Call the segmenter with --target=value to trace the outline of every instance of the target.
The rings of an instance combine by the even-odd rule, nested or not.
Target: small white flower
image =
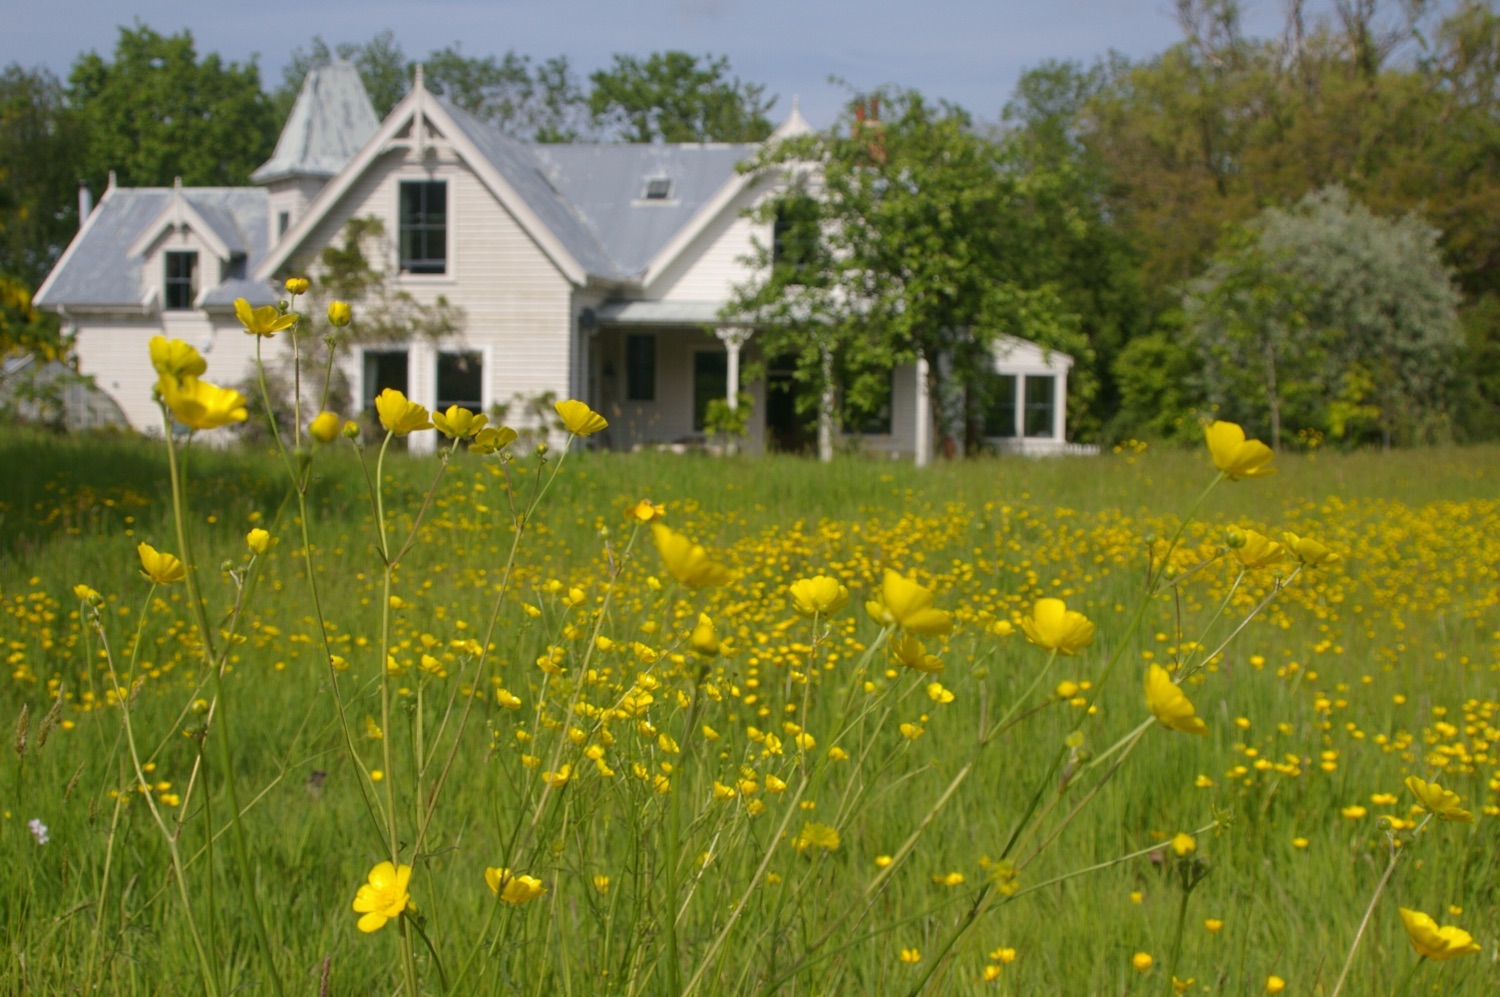
[[[49,832],[47,827],[40,819],[34,818],[27,823],[28,828],[36,841],[37,845],[44,845],[48,843],[49,837]]]

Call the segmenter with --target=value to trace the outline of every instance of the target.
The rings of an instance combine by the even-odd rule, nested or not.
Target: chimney
[[[80,229],[91,214],[93,207],[93,201],[91,192],[86,180],[79,180],[78,185],[78,207],[79,223]]]

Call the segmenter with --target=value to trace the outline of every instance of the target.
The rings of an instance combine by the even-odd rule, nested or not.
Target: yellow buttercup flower
[[[789,587],[793,610],[804,617],[829,616],[843,608],[849,601],[849,590],[836,579],[820,575],[795,581]]]
[[[1473,939],[1470,933],[1455,926],[1438,926],[1430,916],[1422,912],[1399,907],[1399,912],[1413,947],[1419,955],[1438,961],[1480,952],[1481,948]]]
[[[654,503],[647,499],[641,500],[627,508],[625,514],[626,518],[635,520],[642,523],[648,523],[665,515],[665,507]]]
[[[1152,713],[1163,726],[1175,731],[1203,735],[1208,731],[1205,722],[1197,716],[1192,703],[1162,667],[1153,663],[1149,667],[1145,681],[1145,693],[1148,705]]]
[[[247,400],[240,392],[191,377],[179,379],[163,375],[158,384],[162,399],[177,420],[195,430],[210,430],[236,422],[243,422],[248,418]]]
[[[1267,979],[1265,986],[1266,993],[1274,995],[1282,992],[1285,988],[1286,984],[1285,980],[1278,976],[1274,975],[1270,975]]]
[[[944,670],[944,664],[937,656],[927,653],[920,641],[908,634],[903,634],[893,639],[889,645],[892,653],[900,663],[912,669],[926,673],[937,673]]]
[[[306,294],[310,285],[309,279],[302,277],[290,277],[285,280],[284,286],[288,293],[295,296]]]
[[[255,309],[243,298],[237,298],[234,303],[235,313],[247,333],[268,338],[294,325],[298,319],[298,315],[290,312],[282,313],[275,305],[266,305]]]
[[[498,452],[517,439],[518,435],[516,431],[508,427],[500,427],[486,426],[478,431],[469,445],[469,451],[480,454],[490,454]]]
[[[1321,567],[1335,565],[1343,559],[1324,544],[1310,538],[1301,537],[1296,534],[1288,532],[1284,534],[1285,546],[1303,563],[1309,567]]]
[[[563,421],[565,428],[571,433],[578,436],[588,436],[607,428],[608,422],[604,417],[591,409],[586,403],[576,400],[566,400],[555,403],[555,409]]]
[[[944,635],[952,631],[952,619],[948,613],[934,608],[935,596],[932,591],[891,569],[886,569],[879,597],[866,602],[867,613],[881,626],[896,626],[910,633],[932,636]]]
[[[686,537],[659,523],[653,523],[651,527],[656,546],[668,571],[679,583],[692,588],[727,584],[733,576],[729,569],[721,564],[712,561],[704,547],[693,543]]]
[[[1170,843],[1171,850],[1179,857],[1186,857],[1196,852],[1197,846],[1195,837],[1185,832],[1180,832],[1173,837]]]
[[[1233,480],[1265,476],[1275,473],[1276,469],[1267,466],[1274,456],[1274,452],[1259,440],[1247,440],[1243,428],[1235,423],[1216,421],[1205,430],[1208,446],[1215,466],[1227,477]]]
[[[137,550],[143,574],[154,583],[164,585],[184,579],[186,572],[183,562],[170,553],[160,552],[147,543],[139,543]]]
[[[350,306],[347,302],[337,300],[330,302],[327,311],[327,318],[334,327],[346,327],[352,322],[352,311]]]
[[[1095,625],[1080,612],[1068,610],[1062,600],[1054,598],[1042,598],[1035,603],[1032,615],[1022,619],[1021,625],[1030,642],[1044,649],[1066,655],[1074,655],[1091,644],[1095,633]]]
[[[1234,550],[1234,554],[1245,568],[1256,569],[1273,566],[1283,560],[1286,550],[1282,545],[1253,530],[1245,530],[1244,535],[1244,543]]]
[[[404,393],[394,388],[386,388],[376,397],[375,404],[380,422],[387,431],[397,436],[405,436],[412,432],[425,430],[433,428],[428,411],[424,406],[408,400]]]
[[[206,361],[193,346],[181,340],[175,339],[169,340],[162,336],[154,336],[149,343],[150,356],[153,367],[159,374],[174,378],[197,377],[205,373],[207,368]]]
[[[484,870],[485,881],[491,890],[502,902],[516,906],[522,905],[541,896],[547,891],[541,881],[528,875],[513,875],[510,869],[501,867],[489,867]]]
[[[697,623],[692,631],[690,639],[690,646],[695,653],[707,657],[713,657],[719,654],[721,647],[721,643],[712,620],[707,614],[700,614]]]
[[[330,443],[338,437],[341,428],[339,416],[333,412],[322,411],[311,422],[308,428],[311,436],[320,443]]]
[[[1474,820],[1472,813],[1460,807],[1461,799],[1456,793],[1445,789],[1436,782],[1426,782],[1415,776],[1409,776],[1404,782],[1423,809],[1444,821],[1470,823]]]
[[[368,875],[367,883],[359,887],[351,907],[354,911],[363,915],[356,924],[359,930],[366,933],[377,931],[389,921],[398,917],[410,907],[408,887],[412,872],[412,866],[403,864],[398,867],[388,860],[375,865]]]
[[[246,538],[247,547],[254,555],[263,555],[268,548],[270,540],[269,532],[261,528],[254,528],[247,533]]]
[[[1138,952],[1132,956],[1132,965],[1138,971],[1143,973],[1149,970],[1155,961],[1150,954],[1143,952]]]
[[[464,439],[474,436],[486,426],[488,419],[486,415],[474,413],[463,407],[455,405],[448,407],[445,413],[432,412],[432,422],[438,430],[451,439]]]
[[[810,848],[818,848],[829,851],[837,850],[840,846],[841,840],[839,833],[834,827],[819,823],[807,823],[792,841],[793,847],[800,851],[804,851]]]

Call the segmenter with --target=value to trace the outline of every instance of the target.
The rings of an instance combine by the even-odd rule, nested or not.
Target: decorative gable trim
[[[174,187],[172,198],[159,215],[149,224],[127,250],[128,256],[144,256],[163,234],[173,230],[190,229],[199,241],[223,263],[230,260],[234,252],[215,232],[183,195],[179,179]]]
[[[587,271],[481,153],[423,85],[419,74],[413,88],[349,164],[328,183],[255,271],[254,278],[262,283],[271,280],[359,179],[388,151],[414,149],[421,155],[441,141],[446,142],[570,282],[581,287],[588,281]],[[409,137],[403,134],[408,127],[412,129]]]

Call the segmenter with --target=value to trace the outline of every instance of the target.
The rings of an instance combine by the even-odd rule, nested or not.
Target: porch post
[[[431,410],[436,407],[437,349],[429,342],[413,342],[408,351],[408,398]],[[436,434],[429,432],[410,435],[407,440],[408,452],[414,454],[427,454],[436,451]]]
[[[1066,436],[1066,405],[1067,401],[1068,367],[1060,365],[1060,369],[1055,379],[1054,396],[1054,437],[1059,444],[1064,443]]]
[[[929,368],[927,358],[919,356],[916,363],[915,427],[914,462],[917,467],[925,467],[929,463],[931,455],[931,414],[928,381]]]
[[[823,463],[830,463],[833,458],[833,411],[835,400],[833,384],[832,353],[825,345],[821,355],[822,389],[819,411],[817,440],[819,460]]]
[[[751,330],[739,327],[716,328],[715,334],[725,344],[727,355],[726,402],[731,411],[737,410],[740,381],[740,357],[742,346],[751,334]]]

